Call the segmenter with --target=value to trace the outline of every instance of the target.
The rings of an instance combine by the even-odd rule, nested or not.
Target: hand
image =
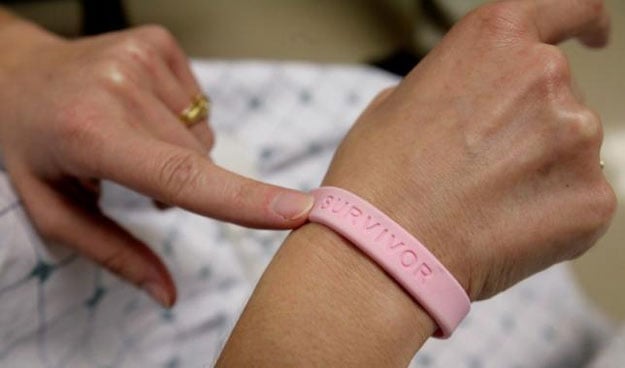
[[[175,287],[164,265],[148,247],[101,213],[98,207],[99,179],[109,179],[148,195],[166,204],[179,206],[203,215],[252,227],[291,228],[302,224],[312,203],[311,197],[298,192],[264,184],[236,175],[213,164],[206,156],[213,144],[213,136],[207,124],[199,123],[188,129],[178,119],[178,115],[200,91],[183,52],[169,32],[157,26],[141,27],[133,30],[73,41],[62,40],[23,21],[14,21],[0,28],[0,147],[8,172],[35,226],[45,238],[66,244],[129,281],[145,289],[162,305],[171,306],[175,299]]]
[[[587,107],[573,91],[570,70],[566,57],[554,44],[571,37],[577,37],[588,46],[600,47],[608,41],[609,19],[600,0],[561,1],[555,0],[509,0],[483,6],[463,19],[397,88],[381,93],[359,119],[338,150],[323,184],[344,187],[360,195],[379,207],[414,234],[451,270],[474,300],[489,297],[527,276],[560,261],[578,256],[594,244],[607,228],[616,206],[615,196],[600,167],[601,125],[598,115]]]

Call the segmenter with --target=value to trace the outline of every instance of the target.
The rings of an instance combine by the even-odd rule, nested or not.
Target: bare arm
[[[365,366],[406,366],[414,354],[436,328],[429,316],[420,309],[400,287],[365,256],[343,238],[317,224],[308,224],[291,234],[274,259],[271,266],[264,275],[232,335],[217,366],[224,367],[265,366],[302,366],[309,362],[328,367]]]

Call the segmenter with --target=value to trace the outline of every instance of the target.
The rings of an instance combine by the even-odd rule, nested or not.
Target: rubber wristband
[[[326,226],[348,239],[377,263],[421,305],[440,327],[434,336],[441,338],[448,338],[470,310],[470,301],[465,291],[456,279],[424,245],[381,211],[366,201],[352,193],[336,187],[321,187],[311,192],[315,198],[315,203],[309,215],[309,220]]]

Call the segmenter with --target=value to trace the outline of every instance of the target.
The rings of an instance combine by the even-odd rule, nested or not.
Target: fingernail
[[[275,213],[287,220],[293,220],[299,218],[308,212],[312,207],[314,203],[314,198],[310,195],[298,192],[290,191],[286,191],[279,194],[273,201],[271,208]]]
[[[167,308],[171,306],[171,302],[169,297],[167,293],[163,287],[159,284],[155,282],[148,282],[143,285],[143,289],[158,303],[163,306]]]

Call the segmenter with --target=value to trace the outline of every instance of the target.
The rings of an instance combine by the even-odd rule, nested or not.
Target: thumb
[[[98,166],[101,171],[95,176],[107,178],[141,192],[167,204],[178,206],[206,216],[250,227],[260,228],[283,229],[294,228],[304,223],[313,204],[313,197],[305,193],[256,181],[221,168],[197,152],[148,137],[134,136],[119,140],[119,145],[113,147],[106,145],[106,152],[101,152]],[[132,151],[138,154],[127,154]]]

